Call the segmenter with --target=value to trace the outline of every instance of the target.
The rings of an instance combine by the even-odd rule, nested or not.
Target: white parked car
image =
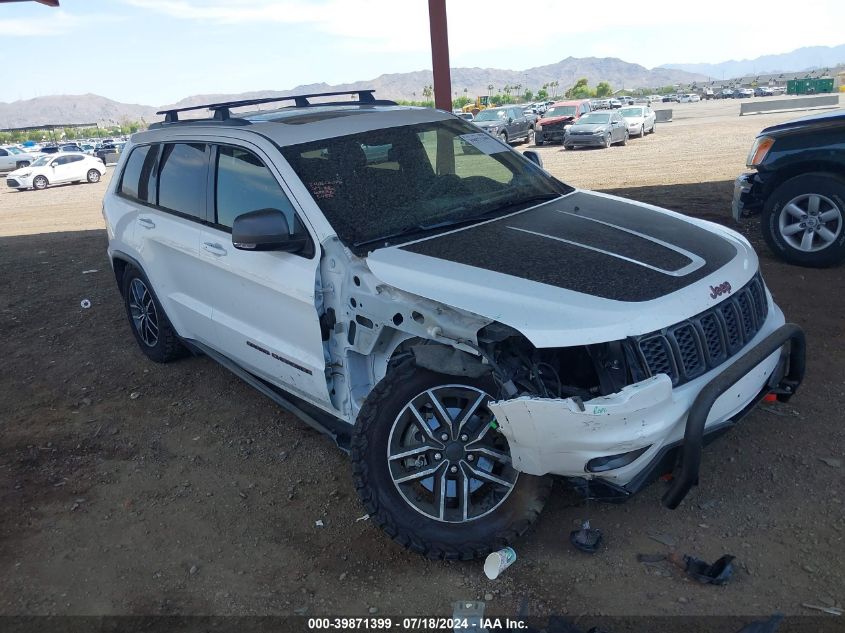
[[[694,94],[685,94],[680,96],[679,103],[687,103],[700,102],[701,100],[700,95],[692,93]]]
[[[635,105],[621,108],[619,112],[625,120],[628,127],[629,135],[641,137],[648,133],[654,133],[656,130],[656,114],[648,105]]]
[[[13,146],[0,147],[0,171],[5,172],[28,166],[36,159],[36,155],[22,150]]]
[[[20,190],[31,188],[39,190],[55,184],[86,181],[90,183],[97,183],[107,170],[101,160],[78,152],[63,152],[56,154],[51,154],[40,157],[26,167],[10,172],[6,177],[7,186]]]
[[[535,522],[551,491],[552,476],[564,478],[591,496],[628,497],[662,474],[676,470],[663,504],[674,509],[697,480],[704,437],[727,429],[772,391],[786,401],[800,385],[804,364],[803,332],[786,321],[763,283],[755,251],[743,236],[722,226],[627,199],[575,189],[544,172],[537,152],[520,153],[451,113],[376,100],[370,91],[358,91],[358,100],[310,105],[308,96],[284,97],[297,105],[233,116],[228,108],[253,106],[267,99],[210,105],[214,118],[179,121],[180,110],[166,111],[166,121],[131,137],[104,198],[110,257],[133,337],[150,360],[165,363],[192,351],[207,355],[350,452],[353,484],[371,521],[404,547],[433,558],[466,559],[482,556],[517,539]]]

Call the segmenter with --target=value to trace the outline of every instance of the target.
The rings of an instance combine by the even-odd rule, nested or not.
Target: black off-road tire
[[[773,253],[782,260],[796,265],[819,268],[834,266],[845,261],[845,178],[829,173],[817,172],[796,176],[784,182],[770,194],[764,205],[761,217],[761,227],[764,239]],[[840,220],[840,228],[836,239],[823,249],[811,252],[799,250],[788,243],[782,234],[779,225],[779,218],[785,206],[792,200],[804,194],[818,194],[831,200],[838,208]]]
[[[410,550],[432,559],[468,560],[483,557],[491,552],[511,544],[526,533],[537,520],[551,492],[552,481],[551,477],[537,477],[520,473],[513,489],[502,505],[483,517],[463,523],[443,523],[420,514],[405,501],[396,488],[388,470],[387,449],[393,423],[405,405],[424,390],[443,385],[458,384],[480,388],[493,396],[496,387],[489,378],[476,379],[444,375],[420,368],[410,359],[393,368],[368,396],[358,416],[351,443],[351,456],[354,486],[370,519],[399,544]]]
[[[125,309],[131,330],[136,341],[143,352],[150,360],[159,363],[167,363],[186,355],[187,351],[183,345],[166,315],[149,281],[144,274],[134,267],[128,265],[123,275],[121,288],[123,296]],[[153,346],[143,340],[136,327],[130,307],[131,286],[134,279],[139,279],[149,292],[157,315],[158,332],[157,341]]]

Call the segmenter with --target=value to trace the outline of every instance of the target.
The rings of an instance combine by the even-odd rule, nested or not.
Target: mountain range
[[[732,78],[770,73],[796,72],[824,68],[830,68],[845,63],[845,45],[831,47],[825,46],[803,47],[784,54],[766,55],[749,60],[731,60],[715,64],[697,63],[675,64],[668,64],[658,67],[665,69],[681,70],[708,76],[713,79]]]
[[[833,66],[845,60],[845,45],[834,47],[804,47],[786,54],[762,56],[753,60],[730,61],[719,64],[669,64],[651,69],[616,58],[580,58],[568,57],[556,63],[520,70],[485,68],[451,68],[453,96],[466,96],[472,99],[476,96],[488,94],[492,84],[494,93],[499,92],[506,86],[519,86],[518,93],[530,88],[536,92],[544,84],[558,81],[558,86],[549,89],[550,94],[560,95],[581,77],[586,77],[592,87],[601,81],[608,81],[614,89],[654,88],[677,84],[686,85],[707,80],[745,76],[752,73],[795,71]],[[370,80],[334,85],[319,83],[278,90],[269,89],[237,94],[205,94],[189,96],[173,104],[155,107],[148,105],[121,103],[96,94],[47,96],[8,103],[0,102],[0,129],[7,128],[63,123],[86,123],[95,122],[106,125],[138,120],[153,121],[159,118],[154,112],[167,107],[185,107],[218,101],[283,96],[297,94],[374,88],[379,98],[415,101],[422,100],[424,87],[434,84],[430,69],[404,73],[385,74]]]
[[[156,120],[155,111],[167,107],[183,107],[218,101],[258,98],[320,92],[374,88],[379,98],[402,100],[423,100],[423,88],[434,83],[431,69],[403,73],[385,74],[370,80],[333,85],[322,83],[302,85],[282,90],[265,90],[236,94],[206,94],[189,96],[175,103],[157,107],[117,102],[98,95],[56,95],[0,104],[0,129],[56,123],[118,122],[130,120]],[[490,93],[488,86],[494,85],[494,92],[500,92],[507,85],[521,85],[520,92],[530,87],[536,92],[542,85],[554,81],[560,82],[558,86],[548,90],[560,94],[582,77],[587,77],[592,86],[601,81],[607,81],[615,88],[655,87],[678,83],[686,84],[703,79],[703,75],[667,68],[650,69],[615,58],[568,58],[556,63],[522,70],[511,70],[488,68],[452,68],[451,73],[454,96],[466,95],[471,98]]]

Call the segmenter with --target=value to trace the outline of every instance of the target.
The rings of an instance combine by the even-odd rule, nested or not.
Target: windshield
[[[51,159],[52,161],[52,156],[43,156],[38,158],[30,164],[32,165],[30,166],[43,166],[47,164]]]
[[[451,120],[389,128],[284,147],[282,153],[307,188],[341,240],[352,247],[360,247],[372,241],[370,248],[353,248],[360,255],[387,243],[411,239],[427,231],[515,211],[569,192],[571,188],[553,178],[494,138],[463,121]],[[395,240],[401,234],[408,237]]]
[[[548,110],[545,114],[546,117],[571,116],[575,116],[577,111],[576,106],[557,106]]]
[[[583,116],[578,120],[578,124],[605,124],[609,122],[610,118],[610,114],[606,113],[590,113]]]
[[[480,112],[476,116],[474,120],[477,121],[491,121],[504,120],[507,116],[507,110],[494,110],[484,110]]]
[[[643,108],[637,107],[630,107],[628,108],[624,108],[619,111],[623,117],[640,117],[644,116],[643,113]]]
[[[17,155],[23,153],[22,151],[17,148],[13,147],[9,147],[5,148],[9,153]]]

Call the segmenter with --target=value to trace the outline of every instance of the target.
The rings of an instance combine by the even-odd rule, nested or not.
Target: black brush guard
[[[804,332],[799,326],[790,323],[783,325],[737,359],[723,372],[705,386],[694,401],[687,418],[681,456],[681,469],[662,499],[663,505],[670,509],[676,509],[692,487],[697,483],[701,461],[705,423],[712,407],[718,398],[769,356],[789,344],[788,367],[781,362],[773,375],[773,381],[770,381],[771,391],[777,394],[778,400],[786,402],[799,386],[804,376],[806,343]]]

